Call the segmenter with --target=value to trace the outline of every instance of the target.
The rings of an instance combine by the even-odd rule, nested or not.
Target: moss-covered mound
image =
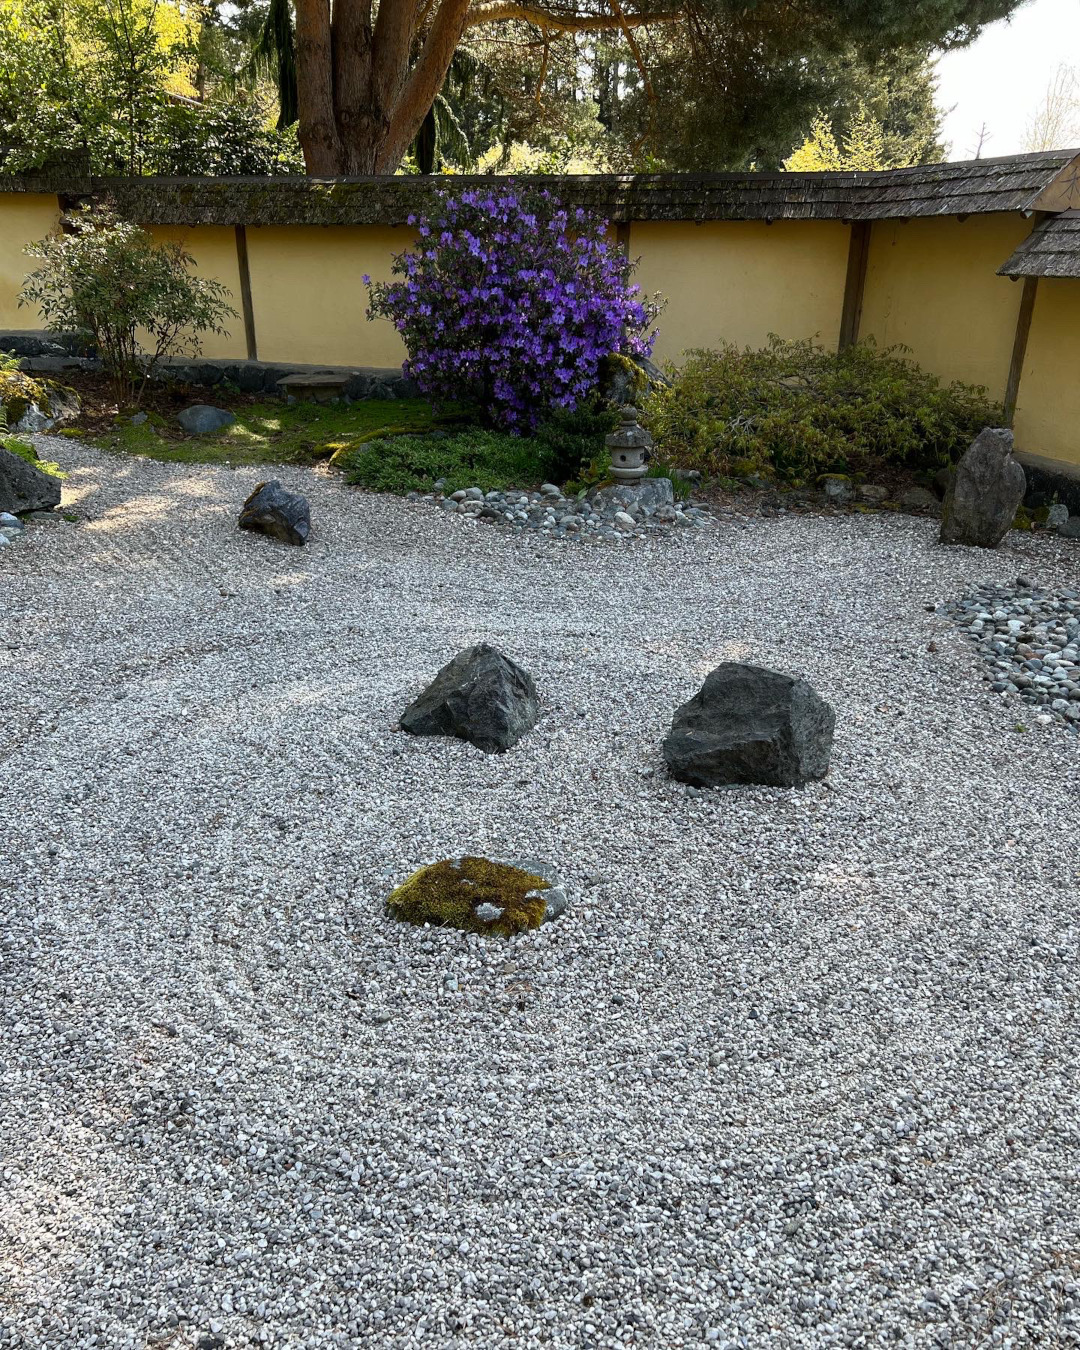
[[[544,892],[550,886],[544,878],[507,864],[469,856],[456,860],[443,860],[421,868],[391,893],[386,904],[392,917],[413,923],[455,927],[465,931],[506,936],[539,927],[547,913]]]

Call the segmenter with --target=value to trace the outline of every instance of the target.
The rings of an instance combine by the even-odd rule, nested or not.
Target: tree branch
[[[465,27],[469,0],[442,0],[426,37],[418,60],[409,73],[393,106],[386,136],[377,153],[374,172],[379,173],[394,172],[408,147],[416,135],[441,88]]]
[[[381,0],[376,17],[372,42],[372,101],[375,107],[390,110],[401,89],[414,35],[418,8],[415,0]]]
[[[513,20],[528,23],[554,33],[577,32],[625,31],[627,27],[637,27],[656,24],[677,22],[684,17],[684,12],[663,10],[626,14],[581,14],[568,10],[550,9],[526,0],[486,0],[470,9],[465,24],[467,28]]]

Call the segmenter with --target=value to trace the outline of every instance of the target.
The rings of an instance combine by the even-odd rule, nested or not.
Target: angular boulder
[[[466,740],[485,752],[496,753],[507,750],[535,725],[539,715],[535,685],[530,675],[489,644],[482,643],[461,652],[440,670],[432,682],[407,708],[400,719],[401,729],[411,734],[451,736]]]
[[[709,674],[698,693],[676,711],[662,750],[672,776],[697,787],[708,787],[752,783],[788,787],[825,776],[829,766],[835,719],[833,710],[806,681],[743,663],[724,663]]]
[[[287,544],[301,546],[305,544],[310,532],[310,510],[306,497],[286,491],[277,479],[258,484],[245,502],[238,518],[238,528],[260,532]]]
[[[940,542],[995,548],[1012,526],[1026,491],[1026,478],[1023,468],[1012,453],[1013,435],[1008,428],[984,428],[957,464],[943,507]]]
[[[177,415],[177,420],[184,431],[190,434],[209,434],[234,423],[237,419],[232,412],[209,405],[197,404],[183,410]]]
[[[61,484],[59,479],[43,472],[31,463],[6,449],[0,448],[0,511],[18,514],[36,510],[50,510],[59,505],[61,497]]]

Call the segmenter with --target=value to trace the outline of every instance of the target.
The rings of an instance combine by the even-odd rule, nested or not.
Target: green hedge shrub
[[[806,481],[826,472],[861,474],[887,468],[929,472],[952,464],[985,425],[1001,425],[1003,413],[981,387],[955,383],[946,386],[905,357],[903,348],[880,349],[862,342],[838,354],[809,341],[785,341],[773,336],[763,350],[741,349],[731,346],[689,352],[681,369],[670,371],[672,386],[655,389],[646,403],[645,419],[656,440],[659,454],[671,464],[725,477],[769,472],[788,481]]]
[[[546,481],[562,483],[576,475],[603,450],[604,438],[616,425],[617,412],[597,405],[555,415],[532,435],[524,436],[472,427],[459,432],[390,436],[372,439],[335,455],[335,464],[343,470],[347,482],[381,492],[433,491],[435,482],[443,479],[447,493],[475,485],[489,492],[509,487],[530,488]]]

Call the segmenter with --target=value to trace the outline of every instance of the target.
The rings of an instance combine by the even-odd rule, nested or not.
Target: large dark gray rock
[[[208,434],[219,430],[235,422],[237,417],[230,411],[205,404],[197,404],[185,409],[178,414],[177,419],[182,428],[190,434]]]
[[[1013,435],[1008,428],[984,428],[957,464],[943,507],[940,542],[944,544],[961,544],[995,548],[1012,526],[1026,491],[1025,471],[1012,453]]]
[[[245,502],[238,520],[239,528],[260,532],[287,544],[299,546],[305,544],[310,532],[310,511],[306,497],[288,492],[277,479],[258,484]]]
[[[762,668],[738,663],[724,663],[709,674],[699,692],[676,711],[662,750],[670,772],[677,779],[701,787],[754,783],[788,787],[823,776],[828,771],[835,719],[832,708],[805,681]]]
[[[535,685],[530,675],[490,645],[481,643],[460,653],[441,669],[432,682],[405,711],[400,720],[401,729],[412,734],[452,736],[465,739],[487,753],[502,752],[514,745],[536,723],[539,713]]]
[[[59,504],[61,496],[61,484],[59,479],[43,472],[19,456],[0,447],[0,511],[18,514],[36,510],[50,510]]]

